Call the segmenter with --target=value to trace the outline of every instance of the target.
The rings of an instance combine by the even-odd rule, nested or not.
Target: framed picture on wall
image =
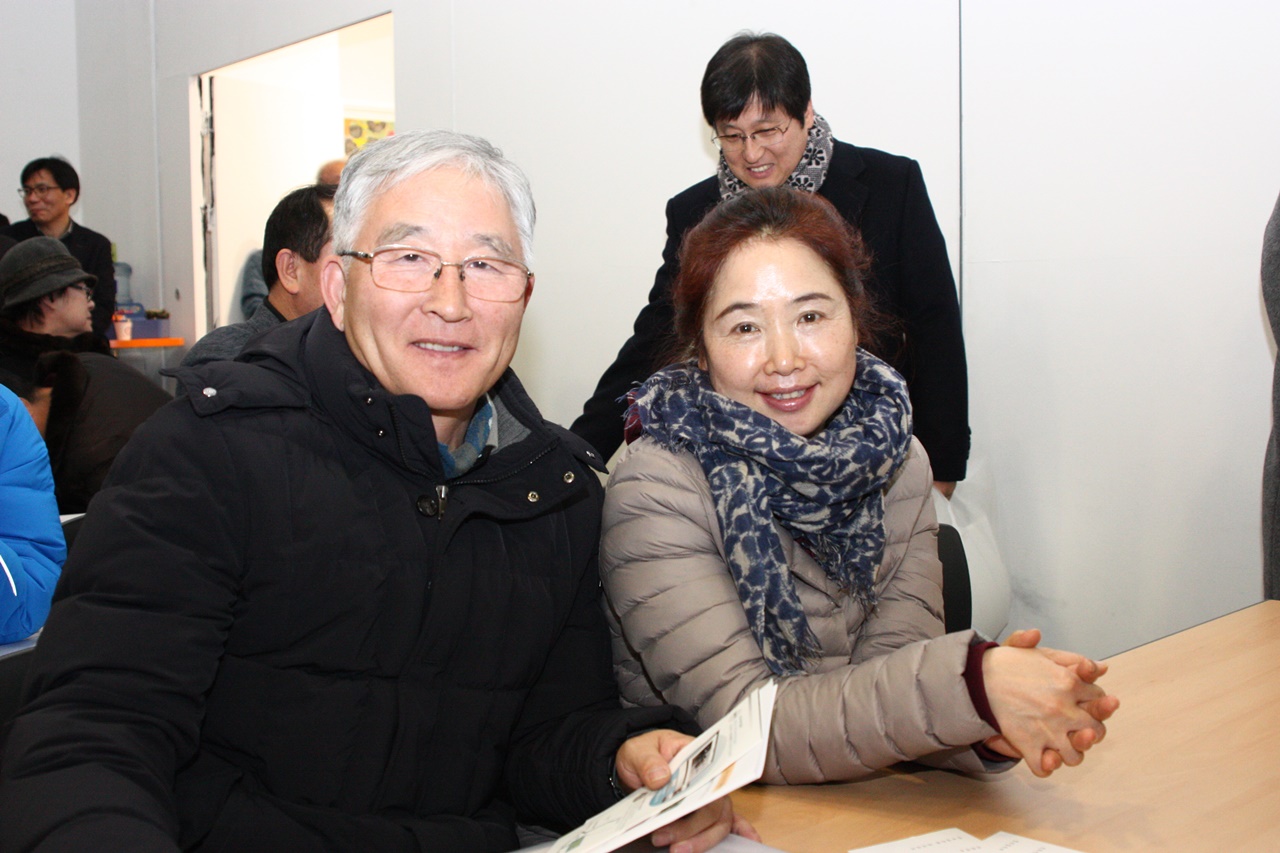
[[[370,141],[394,135],[394,120],[383,117],[378,118],[370,117],[346,117],[344,121],[344,148],[346,156],[350,156]]]

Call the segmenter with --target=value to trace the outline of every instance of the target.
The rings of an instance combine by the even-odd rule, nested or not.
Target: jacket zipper
[[[521,467],[515,469],[500,477],[475,479],[455,481],[454,486],[467,485],[485,485],[495,483],[516,475],[530,467],[553,449],[554,445],[549,445],[540,452],[526,461]],[[444,516],[448,493],[450,488],[446,483],[435,486],[438,502],[437,520],[442,521]]]
[[[454,485],[483,485],[495,483],[517,474],[531,466],[553,449],[554,444],[548,444],[543,450],[526,461],[523,466],[500,477],[457,481]],[[401,453],[402,462],[408,470],[418,473],[408,462],[401,444],[399,422],[395,407],[391,406],[389,411],[396,436],[397,446]],[[438,502],[437,521],[443,521],[450,488],[447,484],[440,484],[435,487]]]

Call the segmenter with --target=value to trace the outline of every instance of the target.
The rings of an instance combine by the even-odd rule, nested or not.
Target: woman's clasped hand
[[[1105,721],[1119,708],[1119,697],[1107,694],[1096,682],[1107,670],[1107,666],[1080,655],[1039,646],[1040,631],[1033,629],[1012,632],[1001,647],[989,649],[982,658],[983,677],[989,704],[1002,733],[985,741],[986,747],[1013,758],[1025,758],[1034,775],[1045,777],[1063,765],[1080,765],[1086,751],[1106,736]]]

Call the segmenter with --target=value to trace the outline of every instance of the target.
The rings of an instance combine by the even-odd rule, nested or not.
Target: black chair
[[[32,657],[33,646],[0,658],[0,739],[4,734],[4,727],[12,718],[23,704],[23,688]],[[85,517],[81,514],[62,522],[62,528],[68,553]]]
[[[62,522],[62,528],[67,550],[69,555],[73,543],[84,520],[84,514],[79,514]]]
[[[0,739],[4,736],[5,727],[22,705],[23,687],[31,663],[33,647],[7,655],[0,659]]]
[[[938,534],[938,551],[943,571],[943,588],[946,632],[952,632],[972,628],[972,593],[968,566],[963,543],[957,530],[949,525],[940,523]]]

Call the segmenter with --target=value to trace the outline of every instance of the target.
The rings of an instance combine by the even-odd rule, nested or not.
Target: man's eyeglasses
[[[90,302],[93,298],[94,289],[92,285],[84,282],[69,284],[67,290],[77,290],[83,293]]]
[[[31,196],[35,196],[44,197],[61,188],[57,186],[44,184],[39,184],[29,187],[23,186],[17,190],[19,196],[25,198]]]
[[[372,253],[350,250],[337,252],[339,256],[355,258],[369,264],[371,277],[375,286],[391,291],[415,293],[429,291],[447,266],[456,267],[467,294],[481,300],[499,302],[515,302],[524,297],[534,273],[517,261],[492,257],[471,257],[458,262],[447,262],[437,253],[407,245],[393,244],[376,248]]]
[[[793,122],[788,122],[786,126],[774,126],[756,131],[748,135],[741,133],[731,133],[714,136],[712,140],[720,150],[729,153],[737,153],[743,150],[748,139],[762,147],[770,147],[781,142],[785,134]]]

